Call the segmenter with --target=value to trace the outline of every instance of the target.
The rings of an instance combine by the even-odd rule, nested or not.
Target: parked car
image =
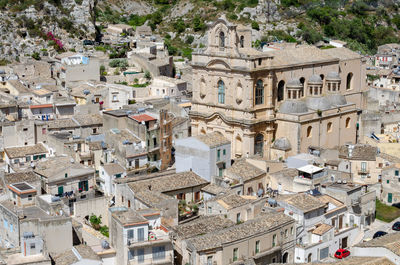
[[[392,227],[392,229],[396,231],[400,231],[400,222],[395,222]]]
[[[383,236],[387,234],[387,232],[381,231],[377,231],[373,236],[373,238],[377,238]]]
[[[334,256],[339,259],[342,259],[348,257],[350,255],[350,251],[345,249],[338,249],[335,254]]]

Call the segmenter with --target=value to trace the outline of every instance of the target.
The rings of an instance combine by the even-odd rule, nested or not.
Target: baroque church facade
[[[269,159],[285,158],[300,152],[307,152],[308,147],[332,147],[356,142],[357,132],[356,128],[359,113],[363,102],[362,93],[366,85],[365,63],[360,55],[345,48],[319,49],[313,46],[283,44],[267,47],[263,52],[252,48],[251,29],[229,23],[223,17],[208,25],[208,47],[192,55],[193,79],[193,94],[191,115],[193,135],[197,135],[217,131],[222,133],[232,144],[232,157],[240,157],[248,155],[259,154]]]

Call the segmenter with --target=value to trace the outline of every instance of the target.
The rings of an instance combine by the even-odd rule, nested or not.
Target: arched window
[[[242,102],[242,98],[243,90],[242,86],[240,82],[238,82],[236,90],[236,103],[239,104]]]
[[[312,126],[309,126],[307,129],[307,138],[311,138],[312,136]]]
[[[243,48],[244,48],[244,36],[241,36],[240,39],[240,47]]]
[[[262,80],[258,80],[256,83],[255,96],[255,104],[257,105],[264,104],[264,86]]]
[[[300,81],[303,87],[302,88],[300,91],[299,96],[299,98],[304,96],[304,91],[305,79],[306,78],[302,77],[301,76]]]
[[[324,75],[322,73],[320,76],[321,80],[324,80]]]
[[[346,120],[345,125],[346,128],[350,128],[350,124],[351,120],[349,116]]]
[[[349,73],[347,76],[346,83],[346,89],[348,90],[352,89],[353,73]]]
[[[225,46],[225,34],[222,30],[219,34],[219,46],[222,48],[226,47]]]
[[[205,97],[207,92],[206,89],[206,83],[203,77],[200,82],[200,97],[203,98]]]
[[[218,83],[218,103],[223,104],[225,103],[225,86],[223,81],[221,80],[219,80]]]
[[[327,126],[327,130],[328,134],[330,132],[332,132],[332,122],[328,122]]]
[[[278,102],[284,100],[284,89],[285,83],[282,79],[278,84],[277,96],[277,100]]]
[[[260,154],[261,156],[263,155],[263,151],[264,137],[262,134],[258,134],[255,138],[254,147],[254,154]]]
[[[238,135],[235,140],[235,156],[237,157],[241,157],[242,155],[242,140],[240,136]]]

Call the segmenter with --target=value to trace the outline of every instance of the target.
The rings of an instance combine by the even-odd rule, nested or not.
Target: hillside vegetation
[[[311,0],[174,0],[99,0],[96,12],[96,20],[104,24],[111,23],[123,23],[135,27],[146,24],[152,27],[154,31],[164,37],[170,53],[174,55],[180,55],[190,58],[193,48],[203,47],[205,43],[204,34],[206,27],[206,22],[214,20],[223,14],[232,22],[247,25],[253,29],[253,34],[256,38],[253,45],[257,47],[263,42],[270,41],[304,42],[312,44],[325,39],[330,38],[346,41],[351,49],[366,54],[374,54],[379,45],[392,42],[399,42],[400,16],[400,0],[327,0],[323,1]],[[43,15],[36,19],[17,16],[17,23],[22,27],[27,28],[31,36],[39,35],[42,25],[56,24],[61,29],[76,37],[93,36],[93,27],[88,28],[90,21],[76,25],[77,15],[71,15],[71,10],[79,10],[79,5],[88,6],[95,0],[0,0],[0,11],[5,11],[16,14],[20,13],[28,8],[33,7]],[[57,16],[53,16],[52,8],[57,10]]]

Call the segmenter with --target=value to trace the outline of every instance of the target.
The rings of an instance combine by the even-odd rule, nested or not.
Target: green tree
[[[252,29],[257,30],[261,29],[259,27],[259,25],[256,21],[252,21],[251,25]]]
[[[31,55],[33,59],[37,60],[41,60],[41,58],[39,52],[35,52]]]
[[[94,229],[99,230],[100,228],[101,222],[102,224],[101,217],[102,219],[101,215],[99,216],[95,216],[97,215],[92,214],[89,219],[89,221]]]
[[[186,27],[185,23],[182,18],[179,18],[173,25],[175,29],[178,33],[181,33],[185,31]]]

